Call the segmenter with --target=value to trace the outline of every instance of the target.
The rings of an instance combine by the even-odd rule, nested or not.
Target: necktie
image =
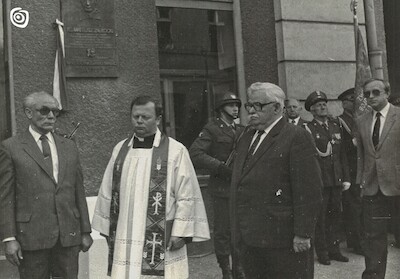
[[[250,148],[247,154],[244,165],[244,169],[248,167],[248,164],[250,160],[253,156],[253,154],[256,148],[260,141],[261,137],[264,133],[265,132],[263,129],[262,131],[258,131],[258,134],[256,138]]]
[[[326,123],[322,123],[322,125],[324,129],[324,130],[328,131],[329,130],[327,124]]]
[[[40,138],[42,146],[42,154],[43,152],[44,159],[51,172],[52,174],[53,172],[53,168],[51,152],[50,147],[49,145],[47,136],[43,135],[41,135]]]
[[[292,118],[291,123],[295,125],[296,123],[297,122],[293,119]]]
[[[381,114],[382,113],[378,112],[376,114],[376,119],[373,130],[372,137],[372,141],[374,145],[375,148],[375,150],[379,142],[380,125],[381,123],[380,118]]]

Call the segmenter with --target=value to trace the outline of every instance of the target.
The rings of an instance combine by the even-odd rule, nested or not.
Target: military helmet
[[[328,100],[328,99],[325,93],[317,90],[317,91],[312,92],[307,98],[305,102],[305,109],[308,111],[310,111],[311,106],[315,104],[320,101],[324,101],[327,102]]]
[[[223,94],[216,100],[215,109],[216,110],[218,110],[224,106],[228,104],[236,103],[240,109],[241,105],[241,101],[234,93],[230,92],[227,92]]]

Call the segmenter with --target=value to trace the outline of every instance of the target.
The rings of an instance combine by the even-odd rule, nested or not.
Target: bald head
[[[296,99],[291,98],[286,100],[285,101],[285,105],[287,117],[291,119],[295,119],[300,116],[299,115],[302,108],[299,103]]]

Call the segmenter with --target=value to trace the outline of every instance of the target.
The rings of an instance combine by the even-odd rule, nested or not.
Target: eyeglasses
[[[375,97],[379,96],[382,92],[382,91],[378,89],[373,89],[375,90],[365,91],[364,90],[363,95],[365,98],[369,98],[371,96],[371,92],[374,98]]]
[[[251,108],[254,108],[255,111],[260,111],[262,110],[264,106],[275,103],[277,102],[272,102],[262,103],[258,102],[250,103],[252,102],[248,102],[244,104],[245,109],[249,112]]]
[[[41,115],[46,116],[47,116],[51,111],[56,118],[59,115],[60,111],[59,109],[51,109],[47,107],[43,107],[39,109],[36,109],[36,111],[38,111]]]

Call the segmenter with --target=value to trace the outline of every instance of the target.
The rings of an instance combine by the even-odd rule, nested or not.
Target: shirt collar
[[[382,116],[386,119],[390,106],[390,103],[386,103],[388,104],[380,111],[379,112],[381,113],[381,117]],[[377,111],[373,110],[373,116],[374,120],[377,113]]]
[[[39,133],[33,129],[31,125],[29,127],[29,131],[33,137],[36,143],[37,141],[37,144],[40,140],[40,138],[42,134]],[[47,132],[49,133],[44,134],[48,139],[48,141],[54,144],[54,139],[51,132]]]
[[[219,119],[225,123],[228,127],[234,127],[235,125],[235,124],[233,121],[232,124],[230,124],[221,117]]]
[[[157,127],[157,129],[153,143],[153,147],[158,147],[160,143],[161,137],[161,132]],[[129,142],[128,145],[130,148],[133,144],[133,137],[135,137],[135,133]]]
[[[328,120],[324,122],[321,121],[317,119],[314,119],[322,126],[324,123],[328,128],[329,124],[328,126]]]
[[[266,135],[270,132],[275,125],[280,121],[278,120],[281,120],[283,116],[280,116],[279,118],[275,120],[272,124],[265,129],[264,130]]]
[[[296,124],[299,122],[300,118],[300,116],[299,116],[295,118],[294,119],[288,118],[290,123],[292,123],[293,119],[294,120]]]

